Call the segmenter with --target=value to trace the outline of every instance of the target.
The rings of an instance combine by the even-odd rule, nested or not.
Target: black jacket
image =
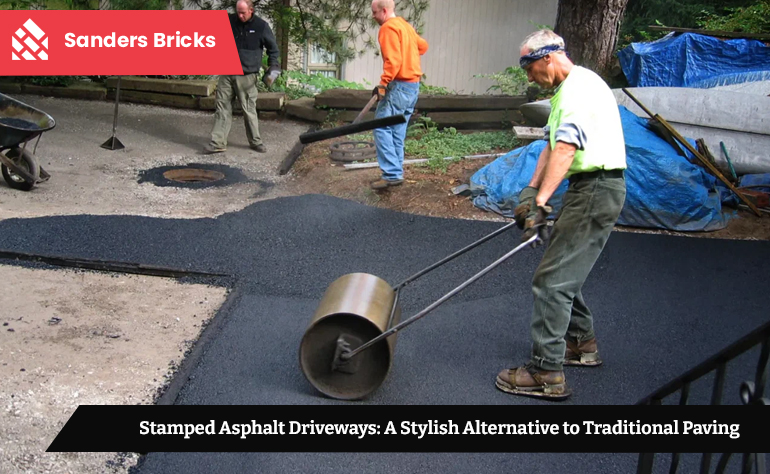
[[[230,14],[229,18],[236,45],[244,74],[258,73],[262,65],[262,59],[263,49],[267,49],[268,59],[268,66],[279,66],[279,49],[274,35],[268,23],[255,15],[248,21],[244,23],[240,21],[237,14]]]

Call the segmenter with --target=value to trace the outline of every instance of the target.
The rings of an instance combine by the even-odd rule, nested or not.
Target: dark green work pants
[[[542,260],[535,273],[533,280],[534,307],[531,325],[532,347],[532,363],[544,370],[561,370],[566,347],[565,336],[577,342],[594,338],[593,317],[584,300],[581,291],[583,285],[604,247],[623,207],[626,191],[624,178],[616,171],[587,174],[588,178],[573,177],[563,199],[563,206],[554,224],[549,242]]]

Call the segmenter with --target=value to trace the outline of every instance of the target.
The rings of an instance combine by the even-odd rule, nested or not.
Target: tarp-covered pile
[[[627,196],[618,224],[638,227],[659,228],[683,231],[711,231],[725,228],[728,219],[736,212],[722,213],[722,198],[728,199],[731,193],[716,178],[694,163],[695,158],[690,156],[691,161],[677,153],[673,147],[649,128],[646,121],[619,105],[627,154],[627,169],[626,174]],[[539,156],[546,144],[546,140],[538,140],[527,146],[514,150],[483,167],[472,176],[470,182],[474,206],[512,218],[513,208],[517,205],[519,192],[527,186],[532,176]],[[548,203],[554,207],[554,216],[561,207],[561,199],[568,186],[565,180]]]
[[[651,87],[655,86],[707,88],[758,81],[770,80],[770,48],[759,41],[742,39],[722,40],[708,36],[689,33],[677,35],[672,33],[656,41],[647,43],[634,43],[618,52],[621,67],[631,87]]]

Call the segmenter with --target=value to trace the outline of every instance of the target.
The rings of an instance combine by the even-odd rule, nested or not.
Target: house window
[[[319,46],[314,44],[308,45],[308,51],[307,55],[308,59],[307,66],[307,74],[320,74],[323,76],[331,78],[339,78],[339,68],[336,63],[335,65],[336,55],[325,50]]]

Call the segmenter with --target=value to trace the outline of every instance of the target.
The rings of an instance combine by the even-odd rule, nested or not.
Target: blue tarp
[[[722,40],[708,36],[689,33],[677,35],[672,33],[659,40],[647,43],[633,43],[617,53],[620,65],[631,87],[680,87],[709,88],[718,86],[765,80],[770,80],[770,48],[759,41],[742,39]]]
[[[628,169],[626,173],[627,196],[618,224],[637,227],[656,228],[684,231],[712,231],[724,228],[729,218],[735,215],[735,211],[723,213],[721,196],[728,197],[724,190],[717,187],[717,179],[700,167],[677,153],[674,148],[649,128],[646,121],[619,105],[626,147]],[[474,205],[482,209],[511,217],[513,208],[518,204],[518,196],[522,189],[528,185],[541,152],[546,145],[546,140],[538,140],[525,147],[514,150],[483,167],[472,176],[470,182]],[[561,207],[562,196],[568,187],[565,180],[548,203],[554,207],[554,216]]]
[[[739,186],[743,187],[750,186],[755,188],[760,191],[765,192],[770,191],[770,173],[765,173],[763,174],[749,174],[741,176]]]

